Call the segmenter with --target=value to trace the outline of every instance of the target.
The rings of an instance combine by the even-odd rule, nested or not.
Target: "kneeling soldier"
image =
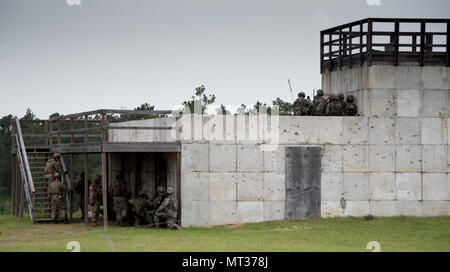
[[[180,230],[182,228],[176,223],[178,211],[178,202],[176,197],[174,194],[174,189],[171,187],[167,187],[167,196],[158,208],[155,213],[154,220],[156,227],[159,227],[159,224],[166,223],[168,228],[172,229],[176,229]]]

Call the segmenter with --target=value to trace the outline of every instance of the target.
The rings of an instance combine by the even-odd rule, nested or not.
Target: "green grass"
[[[111,227],[107,230],[76,223],[66,225],[60,224],[56,225],[44,224],[32,225],[27,217],[22,220],[9,216],[0,216],[0,251],[67,251],[66,246],[69,241],[78,241],[81,246],[81,251],[112,251],[109,241],[101,234],[108,236],[116,251],[367,251],[366,246],[369,241],[378,241],[381,246],[381,251],[450,251],[450,217],[415,218],[409,217],[376,218],[370,222],[360,218],[314,219],[298,221],[287,221],[204,228],[194,227],[176,231],[161,229],[152,229]]]

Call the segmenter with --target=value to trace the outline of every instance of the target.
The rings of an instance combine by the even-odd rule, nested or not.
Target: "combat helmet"
[[[324,95],[324,91],[322,89],[318,89],[317,92],[317,96],[323,96]]]
[[[169,195],[173,195],[174,193],[174,188],[172,187],[167,187],[167,194]]]
[[[352,103],[350,102],[354,102],[354,96],[352,95],[348,95],[346,100],[348,101],[346,102]]]
[[[146,192],[142,190],[141,190],[138,195],[139,198],[143,198],[148,199],[148,196]]]
[[[345,97],[344,94],[340,93],[339,93],[337,97],[340,101],[343,101]]]
[[[55,153],[51,156],[54,158],[58,158],[59,159],[60,158],[60,154],[59,153]]]
[[[299,92],[298,95],[298,97],[304,97],[302,98],[306,97],[305,93],[303,92]]]
[[[158,186],[157,188],[157,192],[161,192],[164,193],[165,191],[164,186]]]

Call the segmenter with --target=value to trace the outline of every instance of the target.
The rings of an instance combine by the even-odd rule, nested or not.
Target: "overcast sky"
[[[65,114],[102,108],[133,108],[145,102],[155,105],[157,109],[172,109],[193,94],[195,87],[204,84],[209,92],[216,94],[217,102],[227,105],[254,104],[257,100],[269,103],[277,97],[291,101],[287,78],[291,80],[295,94],[301,89],[311,95],[313,90],[321,87],[319,64],[319,34],[320,30],[367,17],[404,17],[449,18],[450,0],[326,0],[304,1],[295,0],[193,0],[189,1],[173,0],[80,0],[80,5],[68,5],[78,0],[0,0],[0,116],[10,114],[22,116],[27,108],[31,108],[39,118],[47,118],[53,111]]]

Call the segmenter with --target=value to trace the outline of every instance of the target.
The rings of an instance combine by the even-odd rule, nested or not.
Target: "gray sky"
[[[197,86],[204,84],[209,92],[216,94],[218,103],[227,105],[254,104],[257,100],[269,103],[277,97],[291,101],[291,96],[286,79],[291,79],[295,94],[301,89],[312,95],[312,89],[320,88],[319,55],[319,31],[333,26],[368,17],[408,17],[449,18],[450,0],[318,0],[314,1],[274,0],[193,0],[189,1],[173,0],[80,0],[81,5],[68,5],[66,0],[0,0],[0,116],[10,114],[22,116],[28,106],[41,118],[47,118],[52,112],[71,113],[102,108],[133,108],[145,102],[155,105],[157,109],[171,109],[190,97]],[[381,5],[368,5],[381,1]]]

